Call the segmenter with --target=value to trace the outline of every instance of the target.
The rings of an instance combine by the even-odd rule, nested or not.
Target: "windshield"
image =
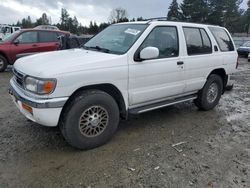
[[[250,41],[246,42],[241,46],[246,47],[250,47]]]
[[[95,50],[105,52],[107,53],[122,54],[126,53],[134,43],[140,36],[147,27],[149,25],[143,24],[120,24],[116,25],[112,25],[107,28],[98,34],[86,43],[83,47],[83,48],[91,50]]]
[[[17,31],[11,34],[4,37],[3,36],[2,43],[4,41],[8,41],[12,40],[12,39],[16,34],[20,32],[20,31],[21,30]]]

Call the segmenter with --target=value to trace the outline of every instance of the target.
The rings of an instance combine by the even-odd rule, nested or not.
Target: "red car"
[[[53,51],[58,50],[60,45],[58,38],[58,36],[70,34],[69,32],[62,31],[58,30],[54,30],[34,29],[24,29],[19,31],[18,31],[9,36],[2,41],[0,41],[0,72],[3,72],[6,68],[8,64],[14,64],[15,60],[19,58],[24,56],[42,52]]]

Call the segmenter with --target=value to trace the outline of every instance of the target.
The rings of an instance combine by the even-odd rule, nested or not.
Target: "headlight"
[[[56,80],[54,79],[41,79],[30,77],[29,76],[25,78],[25,86],[26,90],[30,91],[37,94],[48,94],[53,92],[56,86]]]

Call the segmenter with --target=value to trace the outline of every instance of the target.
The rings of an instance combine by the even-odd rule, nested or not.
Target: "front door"
[[[159,57],[155,59],[146,60],[142,61],[130,60],[129,65],[129,105],[132,106],[136,105],[140,105],[146,102],[152,102],[183,93],[185,85],[184,78],[184,66],[180,60],[179,62],[179,49],[178,32],[176,27],[172,26],[158,26],[154,28],[141,45],[137,51],[138,56],[140,51],[146,47],[155,47],[159,49]]]
[[[26,55],[35,53],[39,51],[38,34],[36,31],[29,31],[21,33],[14,41],[13,41],[10,49],[11,57],[12,57],[11,61],[14,62],[19,57],[25,56]]]

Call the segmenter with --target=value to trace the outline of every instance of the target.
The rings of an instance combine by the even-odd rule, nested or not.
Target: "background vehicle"
[[[30,29],[24,29],[18,31],[7,37],[1,42],[0,43],[0,72],[4,71],[6,68],[8,64],[14,64],[14,63],[18,58],[37,53],[51,51],[58,50],[60,46],[60,43],[58,39],[59,36],[68,34],[70,33],[58,30],[54,30]]]
[[[60,50],[71,49],[75,48],[79,48],[83,46],[87,41],[91,39],[92,36],[90,35],[84,36],[68,35],[63,35],[59,37],[60,43]]]
[[[5,24],[0,24],[0,41],[4,39],[4,38],[17,31],[21,29],[21,27],[14,26],[10,26]]]
[[[59,28],[55,26],[49,25],[40,25],[38,26],[37,26],[33,29],[39,29],[52,30],[59,30]]]
[[[243,56],[248,57],[248,56],[250,52],[250,41],[245,42],[242,46],[240,46],[237,50],[238,54]]]
[[[95,36],[84,45],[82,49],[64,50],[55,52],[40,54],[19,59],[14,65],[14,76],[10,81],[10,92],[14,102],[23,115],[35,122],[47,126],[59,126],[65,139],[73,146],[80,149],[90,149],[101,145],[110,140],[118,126],[120,118],[127,119],[129,114],[138,114],[179,103],[192,100],[200,110],[209,110],[214,108],[218,103],[227,86],[230,85],[230,75],[236,71],[238,54],[229,32],[223,27],[190,23],[172,22],[157,20],[148,21],[116,24],[110,26]]]

